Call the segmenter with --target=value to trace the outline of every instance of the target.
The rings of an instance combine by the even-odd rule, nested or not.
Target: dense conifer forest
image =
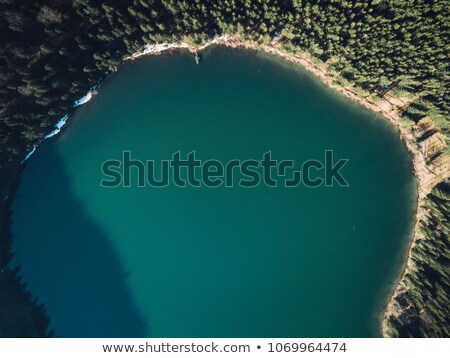
[[[448,183],[442,183],[436,187],[426,200],[425,207],[426,216],[420,220],[420,237],[412,249],[412,258],[413,264],[404,280],[410,289],[401,293],[397,299],[398,304],[395,308],[400,313],[395,319],[391,318],[388,322],[393,336],[408,337],[450,337],[450,317],[449,313],[450,301],[450,246],[449,242],[450,230],[449,214],[450,210],[450,188]]]
[[[329,68],[364,93],[390,94],[410,100],[403,110],[404,125],[412,126],[425,116],[431,119],[444,135],[450,134],[450,10],[448,0],[374,0],[361,1],[329,0],[53,0],[0,0],[0,184],[5,217],[0,223],[0,336],[44,336],[48,334],[48,318],[43,307],[37,304],[20,282],[18,272],[6,268],[11,258],[10,210],[9,205],[16,182],[11,184],[12,173],[20,172],[17,168],[27,151],[53,129],[54,125],[63,115],[72,111],[74,102],[121,65],[124,57],[142,49],[145,44],[184,41],[194,44],[200,44],[220,34],[237,34],[260,43],[270,43],[274,37],[282,36],[285,50],[307,52],[319,61],[329,62]],[[449,195],[448,185],[442,183],[427,199],[428,218],[421,226],[425,238],[414,248],[417,259],[417,268],[408,278],[413,289],[406,293],[403,300],[408,309],[402,319],[391,320],[391,334],[403,336],[450,336]]]

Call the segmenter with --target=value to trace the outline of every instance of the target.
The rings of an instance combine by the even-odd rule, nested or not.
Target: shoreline
[[[165,44],[146,45],[142,51],[123,58],[123,62],[130,61],[142,56],[166,54],[173,50],[186,50],[194,54],[215,45],[225,46],[231,48],[240,48],[259,51],[300,66],[320,79],[322,83],[362,106],[382,116],[398,129],[400,138],[411,155],[413,166],[413,173],[417,181],[416,206],[414,214],[414,223],[412,233],[413,237],[409,239],[409,245],[395,284],[383,304],[383,308],[377,324],[379,333],[384,337],[389,337],[386,324],[388,316],[393,313],[394,299],[398,294],[404,291],[405,286],[401,283],[409,271],[412,263],[411,256],[411,251],[418,237],[419,227],[419,220],[423,212],[424,199],[431,189],[429,179],[435,175],[428,167],[426,155],[422,152],[412,129],[402,125],[400,120],[401,106],[383,99],[377,104],[371,102],[366,98],[360,96],[352,88],[336,83],[336,78],[327,73],[327,65],[317,66],[308,55],[296,55],[282,49],[279,43],[273,41],[271,45],[259,44],[253,40],[244,39],[239,36],[224,35],[216,38],[203,45],[195,46],[185,42]],[[4,194],[9,194],[8,198],[0,204],[0,225],[6,219],[11,210],[15,192],[20,181],[20,173],[24,170],[23,162],[18,161],[12,164],[18,175],[12,175],[4,186]]]
[[[215,45],[220,45],[232,48],[241,48],[260,51],[275,56],[291,63],[299,65],[319,79],[328,87],[342,94],[349,99],[387,119],[398,130],[400,139],[410,154],[413,167],[413,174],[417,180],[416,205],[413,215],[414,222],[410,240],[396,283],[386,298],[381,315],[378,320],[378,328],[382,337],[389,338],[387,320],[393,312],[394,298],[404,290],[403,279],[407,275],[412,264],[412,250],[419,235],[420,217],[423,211],[424,200],[432,188],[427,184],[429,177],[434,175],[427,166],[427,159],[416,141],[417,139],[411,128],[402,125],[400,118],[401,114],[401,106],[383,99],[377,104],[373,103],[357,94],[353,89],[336,83],[334,77],[327,74],[326,69],[319,67],[309,58],[287,52],[280,47],[278,43],[267,45],[258,43],[235,36],[224,35],[214,39],[203,45],[197,46],[190,45],[185,42],[155,45],[147,45],[142,52],[138,52],[130,56],[125,57],[124,61],[133,60],[142,56],[151,55],[158,55],[171,50],[187,50],[194,54]]]

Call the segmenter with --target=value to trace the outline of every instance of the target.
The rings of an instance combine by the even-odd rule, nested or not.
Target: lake
[[[390,291],[401,270],[412,231],[416,189],[410,158],[395,129],[382,118],[364,109],[323,85],[303,70],[269,56],[248,51],[216,47],[207,51],[197,66],[192,54],[183,53],[143,58],[126,64],[99,87],[97,96],[77,111],[61,134],[42,145],[27,162],[13,207],[14,265],[21,265],[24,279],[30,289],[46,306],[58,337],[379,337],[378,320]],[[198,187],[170,185],[160,188],[134,185],[108,188],[100,185],[103,178],[102,164],[109,159],[120,160],[124,151],[129,151],[134,159],[161,161],[179,151],[183,157],[193,150],[199,159],[221,161],[259,159],[269,150],[274,159],[302,163],[310,159],[323,160],[326,150],[331,150],[335,159],[349,159],[341,172],[349,185],[273,187],[261,183],[252,189],[239,186]]]

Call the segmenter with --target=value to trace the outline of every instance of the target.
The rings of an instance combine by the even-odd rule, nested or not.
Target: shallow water
[[[382,119],[329,90],[301,70],[263,55],[218,47],[207,52],[199,66],[189,54],[142,58],[126,65],[99,88],[99,94],[77,112],[61,135],[40,147],[28,162],[14,205],[13,219],[15,263],[22,265],[24,278],[32,291],[46,304],[58,337],[362,337],[378,335],[377,320],[387,294],[401,267],[412,227],[415,187],[408,154],[401,144],[397,132]],[[102,178],[101,165],[106,159],[121,159],[123,150],[130,150],[136,159],[167,159],[179,149],[183,156],[194,149],[199,159],[258,159],[270,149],[275,160],[292,159],[299,163],[311,158],[322,159],[327,149],[333,150],[335,157],[350,159],[342,171],[350,187],[289,188],[260,186],[253,188],[182,188],[171,185],[165,188],[102,188],[99,184]]]

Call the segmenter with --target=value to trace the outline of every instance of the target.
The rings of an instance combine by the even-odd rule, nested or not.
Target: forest
[[[305,51],[319,61],[330,63],[329,70],[336,72],[363,94],[384,94],[388,92],[409,100],[402,113],[405,125],[413,126],[424,117],[430,118],[445,136],[450,135],[450,7],[447,0],[220,0],[40,0],[36,1],[0,0],[0,185],[4,218],[1,222],[0,253],[0,285],[4,288],[0,294],[0,305],[6,308],[13,297],[21,297],[21,304],[13,307],[31,312],[27,317],[30,321],[39,322],[36,335],[49,335],[45,327],[49,321],[44,308],[28,293],[20,282],[20,273],[6,269],[11,258],[10,206],[16,182],[12,185],[12,173],[21,172],[17,168],[27,152],[52,130],[56,122],[64,115],[73,111],[73,102],[121,66],[124,57],[142,49],[145,44],[184,41],[198,45],[222,34],[236,34],[259,43],[270,43],[275,36],[283,36],[285,49],[292,52]],[[416,275],[409,276],[410,284],[419,293],[404,298],[413,312],[403,321],[391,322],[392,334],[403,336],[449,336],[449,283],[448,188],[443,185],[426,199],[431,218],[422,227],[426,236],[437,240],[425,240],[416,248],[418,257],[426,257]],[[0,337],[13,326],[10,315],[0,315]],[[418,314],[425,306],[427,314]]]
[[[450,209],[450,187],[448,183],[442,183],[436,187],[428,197],[425,204],[427,217],[420,221],[420,238],[412,249],[413,266],[403,280],[406,286],[410,288],[396,297],[395,301],[400,314],[396,317],[390,317],[388,322],[392,336],[407,337],[450,337],[450,269],[450,245],[449,241],[450,231],[449,213]]]

